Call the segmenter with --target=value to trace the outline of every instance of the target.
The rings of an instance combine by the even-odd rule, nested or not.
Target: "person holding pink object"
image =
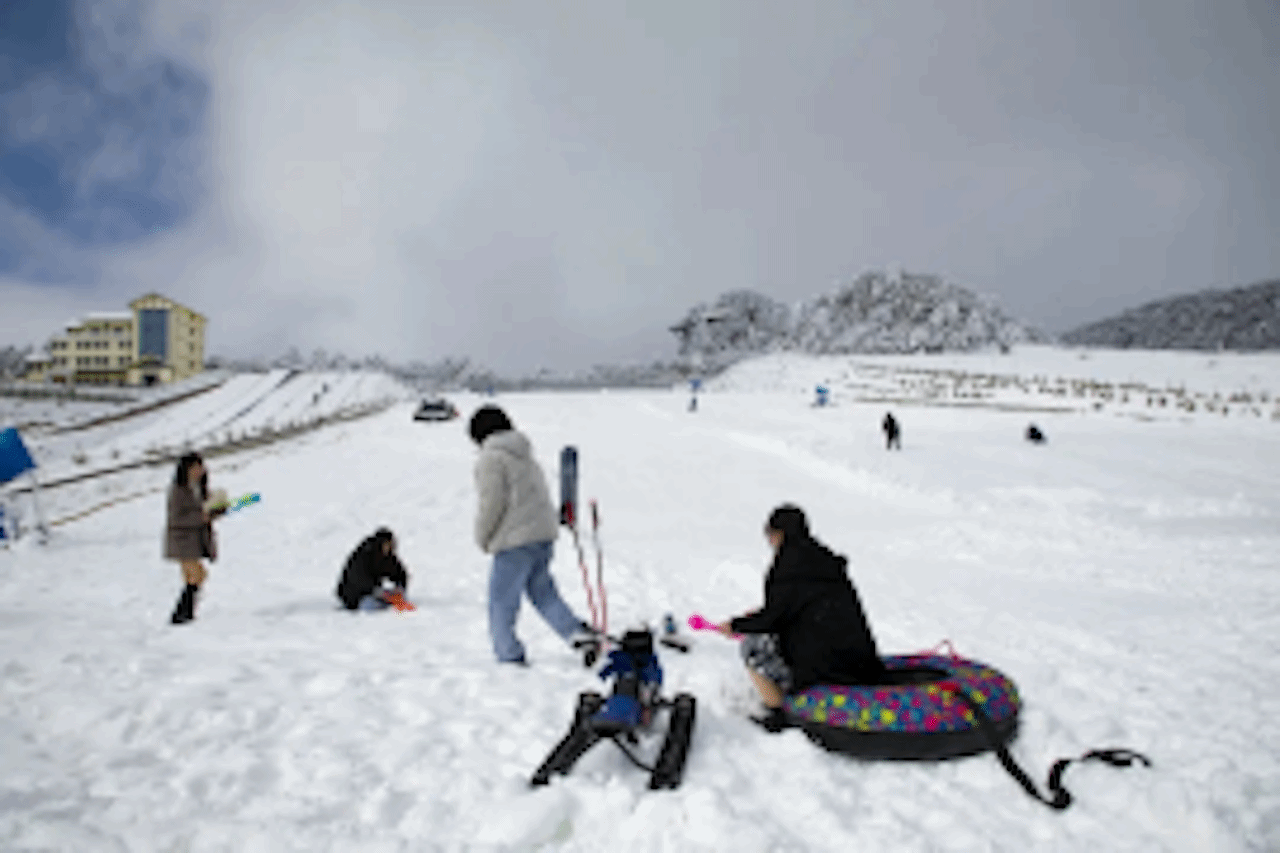
[[[847,558],[835,554],[812,536],[802,509],[786,503],[772,511],[763,531],[775,555],[764,582],[765,606],[712,626],[724,636],[744,635],[740,649],[748,673],[764,705],[764,716],[751,718],[772,733],[789,726],[783,706],[785,696],[816,684],[878,684],[885,671],[858,595],[846,571]]]
[[[700,631],[713,631],[720,632],[720,625],[712,622],[704,617],[700,614],[692,614],[688,620],[688,624],[693,630]],[[732,635],[732,639],[740,639],[742,635]]]

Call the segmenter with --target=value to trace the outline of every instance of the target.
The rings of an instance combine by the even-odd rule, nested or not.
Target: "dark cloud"
[[[35,317],[121,304],[142,289],[158,289],[210,313],[213,348],[235,354],[274,353],[289,345],[424,359],[457,353],[507,370],[670,355],[675,349],[665,328],[693,303],[744,286],[792,302],[874,266],[933,272],[996,298],[1012,313],[1056,331],[1158,296],[1262,279],[1280,271],[1280,97],[1272,46],[1280,39],[1280,8],[1269,2],[1024,0],[776,3],[752,0],[618,2],[298,3],[111,2],[8,4],[27,16],[0,47],[6,121],[0,162],[0,294]]]

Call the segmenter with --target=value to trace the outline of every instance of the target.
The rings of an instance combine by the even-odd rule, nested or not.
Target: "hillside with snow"
[[[417,396],[413,390],[383,373],[370,371],[310,371],[278,369],[265,372],[208,371],[180,382],[151,389],[95,389],[88,400],[41,397],[0,396],[0,426],[17,426],[39,470],[39,478],[45,489],[45,511],[54,522],[89,506],[120,497],[135,468],[165,469],[189,449],[211,457],[261,445],[270,445],[325,425],[364,416]],[[30,488],[26,478],[9,488]]]
[[[685,389],[455,396],[462,420],[416,423],[407,401],[226,449],[209,460],[211,486],[262,493],[262,502],[218,521],[220,549],[193,623],[167,624],[181,579],[159,555],[170,464],[138,466],[45,490],[58,524],[43,545],[29,535],[0,554],[0,849],[19,851],[783,851],[1268,851],[1280,849],[1280,691],[1280,420],[1280,356],[1114,352],[1015,346],[1009,354],[771,356],[745,361],[705,385],[693,412]],[[582,500],[597,498],[610,627],[659,623],[665,613],[725,618],[759,605],[769,552],[760,527],[774,505],[792,500],[807,510],[815,535],[845,556],[883,653],[926,650],[943,640],[1012,677],[1023,702],[1013,755],[1041,785],[1054,759],[1102,747],[1129,747],[1151,757],[1151,768],[1074,764],[1064,778],[1076,803],[1057,813],[1026,797],[991,753],[945,762],[869,762],[822,751],[795,729],[770,736],[747,720],[757,702],[731,640],[690,631],[688,655],[661,649],[665,693],[692,692],[699,708],[683,784],[675,791],[649,792],[646,776],[605,743],[546,788],[529,789],[529,776],[568,728],[578,692],[603,686],[527,606],[517,624],[532,666],[514,669],[494,663],[485,622],[489,560],[472,544],[474,452],[465,418],[486,401],[503,405],[553,479],[560,447],[579,447]],[[301,419],[333,378],[262,375],[176,402],[168,430],[159,409],[111,422],[61,415],[84,430],[31,437],[50,469],[83,452],[86,467],[155,448],[219,440],[227,430]],[[382,524],[396,531],[416,613],[339,611],[332,590],[348,552]],[[560,534],[552,574],[574,611],[589,613],[575,547]],[[878,424],[887,407],[903,424],[903,450],[886,453]],[[348,388],[349,399],[378,400],[377,378]],[[1050,439],[1039,447],[1021,439],[1032,417]],[[660,729],[635,745],[644,758],[656,752]],[[813,406],[817,383],[830,387],[830,405]],[[0,500],[26,508],[27,497],[0,489]]]
[[[1109,318],[1082,326],[1060,336],[1064,343],[1086,346],[1143,349],[1220,350],[1260,351],[1280,349],[1280,279],[1227,290],[1210,290],[1151,302]]]
[[[1091,413],[1145,421],[1163,420],[1187,423],[1226,417],[1280,421],[1280,386],[1274,354],[1168,352],[1070,349],[1041,345],[1024,345],[1006,353],[943,354],[924,356],[812,356],[783,352],[746,360],[707,382],[707,389],[719,391],[764,391],[802,394],[816,400],[816,388],[826,388],[828,405],[835,406],[853,402],[912,407],[983,408],[1010,412]]]
[[[901,273],[895,277],[873,270],[832,292],[790,307],[755,292],[742,290],[725,293],[713,303],[696,305],[671,329],[678,339],[680,356],[701,359],[709,365],[725,365],[750,355],[774,351],[790,351],[810,354],[960,352],[989,348],[1006,349],[1015,344],[1048,340],[1041,332],[1009,318],[995,303],[936,276]]]

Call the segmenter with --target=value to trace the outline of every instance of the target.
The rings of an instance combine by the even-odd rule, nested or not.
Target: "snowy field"
[[[220,521],[220,549],[195,623],[176,628],[166,623],[180,584],[176,567],[159,559],[166,468],[131,473],[141,494],[60,525],[44,547],[26,539],[0,556],[0,849],[17,851],[818,850],[953,851],[1264,851],[1280,849],[1280,426],[1269,414],[1280,385],[1280,356],[1257,357],[1217,388],[1221,398],[1247,390],[1265,410],[1207,414],[1141,403],[1142,420],[1089,396],[1060,395],[1037,375],[1214,392],[1206,356],[1133,358],[1119,365],[1042,347],[1030,362],[969,360],[943,365],[967,376],[1019,375],[1030,392],[1009,384],[984,406],[908,394],[911,378],[940,360],[774,357],[743,365],[712,383],[691,414],[686,391],[506,395],[496,399],[531,438],[549,476],[561,445],[580,447],[583,498],[599,498],[611,627],[699,612],[720,619],[757,605],[769,554],[760,527],[774,505],[792,500],[806,509],[817,536],[845,555],[884,653],[921,650],[943,640],[1011,675],[1025,700],[1014,754],[1040,783],[1053,760],[1100,746],[1132,747],[1153,759],[1153,769],[1074,765],[1065,779],[1077,804],[1058,814],[1027,798],[990,754],[939,764],[861,762],[820,751],[795,730],[770,737],[746,720],[754,698],[729,640],[696,634],[690,655],[663,651],[667,693],[694,692],[699,715],[683,786],[657,794],[615,748],[599,745],[569,775],[533,792],[526,781],[569,724],[577,692],[601,685],[526,606],[519,625],[533,664],[527,671],[494,664],[485,629],[486,559],[471,542],[473,457],[464,419],[483,399],[459,394],[461,422],[413,423],[409,404],[210,463],[212,486],[263,493],[263,503]],[[397,531],[416,613],[353,614],[337,611],[331,592],[347,552],[380,523]],[[878,363],[891,367],[871,397],[896,388],[905,448],[887,454],[877,427],[887,404],[860,402],[854,385]],[[577,612],[588,612],[572,545],[562,534],[553,572]],[[834,406],[812,407],[814,382],[832,383]],[[1032,417],[1050,437],[1040,448],[1020,440]]]

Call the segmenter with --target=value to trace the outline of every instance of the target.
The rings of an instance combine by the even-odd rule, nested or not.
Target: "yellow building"
[[[204,328],[207,321],[203,315],[158,294],[149,294],[130,302],[130,312],[96,312],[67,324],[64,333],[51,339],[47,359],[32,359],[25,376],[28,380],[83,384],[148,385],[175,381],[202,372],[204,362]]]
[[[201,372],[204,364],[204,347],[206,318],[201,314],[161,295],[152,293],[134,300],[129,305],[133,313],[135,327],[133,361],[124,380],[130,385],[147,385],[177,381]]]
[[[55,382],[82,384],[123,384],[126,372],[134,359],[134,319],[132,313],[118,312],[96,312],[67,324],[62,335],[55,336],[49,343],[49,364],[46,375]]]

